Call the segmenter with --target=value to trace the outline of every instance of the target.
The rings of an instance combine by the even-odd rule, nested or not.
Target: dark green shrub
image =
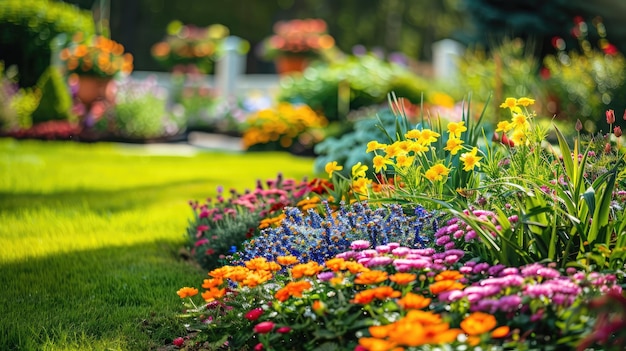
[[[37,88],[41,93],[41,98],[38,107],[33,111],[31,116],[33,124],[53,120],[67,120],[71,119],[72,98],[67,86],[62,75],[59,70],[55,67],[50,66],[42,75],[37,84]]]
[[[299,102],[304,103],[321,112],[331,121],[335,121],[345,117],[347,111],[384,102],[387,98],[387,94],[393,91],[401,91],[401,95],[414,103],[418,103],[421,99],[422,93],[427,89],[428,83],[422,78],[414,74],[404,67],[384,61],[372,55],[350,57],[344,60],[326,65],[321,64],[310,67],[300,76],[288,76],[281,81],[281,89],[279,93],[279,100],[295,103]],[[345,97],[345,101],[340,101],[339,96]]]
[[[41,75],[50,64],[52,50],[51,43],[58,35],[61,42],[68,40],[73,33],[82,32],[86,35],[94,34],[95,28],[93,18],[89,12],[80,10],[75,6],[62,2],[42,0],[1,0],[0,5],[0,52],[7,65],[15,64],[19,65],[19,86],[28,87],[35,85]]]

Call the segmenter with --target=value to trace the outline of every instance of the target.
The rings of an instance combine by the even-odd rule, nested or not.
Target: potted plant
[[[151,50],[153,58],[171,71],[181,71],[189,73],[193,73],[198,72],[204,74],[210,74],[213,68],[213,62],[218,58],[222,51],[224,39],[229,36],[229,29],[223,25],[219,24],[215,24],[205,27],[199,27],[192,25],[186,25],[179,21],[173,21],[167,27],[167,34],[163,40],[153,45]],[[248,43],[242,40],[242,46],[239,51],[246,53],[248,49]]]
[[[125,52],[124,47],[117,42],[103,36],[94,36],[85,38],[82,33],[77,33],[68,45],[60,51],[60,57],[64,64],[67,72],[70,76],[70,84],[77,83],[78,87],[77,96],[87,108],[98,99],[112,100],[114,95],[114,87],[112,83],[114,77],[120,74],[129,75],[133,68],[133,55]]]
[[[311,60],[324,58],[328,51],[334,47],[335,43],[334,38],[327,33],[327,27],[326,22],[320,19],[297,19],[288,21],[279,21],[273,25],[274,34],[266,39],[262,42],[262,54],[266,59],[275,61],[277,70],[279,74],[299,71],[303,71],[308,65]]]

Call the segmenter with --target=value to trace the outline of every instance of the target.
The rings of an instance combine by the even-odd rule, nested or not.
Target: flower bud
[[[582,123],[580,119],[577,119],[575,126],[576,131],[580,132],[583,128],[583,127]]]
[[[253,330],[255,333],[264,334],[268,333],[272,331],[275,325],[273,322],[269,321],[264,321],[254,326]]]
[[[605,145],[604,149],[604,153],[608,154],[609,153],[610,153],[612,148],[611,147],[610,141],[609,143],[608,141]]]
[[[618,138],[622,136],[622,131],[620,126],[616,126],[613,131],[614,135]]]
[[[615,121],[615,117],[614,110],[612,109],[610,109],[606,111],[606,120],[608,124],[613,124]]]

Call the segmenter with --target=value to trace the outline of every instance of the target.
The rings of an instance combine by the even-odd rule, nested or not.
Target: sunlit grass
[[[256,179],[274,178],[280,170],[288,177],[311,176],[313,160],[278,153],[248,154],[191,151],[181,146],[165,150],[166,155],[155,155],[155,147],[46,142],[19,142],[0,138],[0,303],[0,350],[20,349],[61,350],[146,350],[155,348],[183,332],[175,316],[180,310],[180,301],[174,292],[181,286],[195,284],[205,273],[179,258],[178,251],[185,243],[185,226],[191,213],[187,201],[191,199],[201,200],[214,195],[217,185],[241,190],[254,187]]]

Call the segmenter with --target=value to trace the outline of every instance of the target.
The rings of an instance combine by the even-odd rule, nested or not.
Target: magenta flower
[[[263,313],[263,309],[261,308],[254,308],[245,314],[245,318],[251,321],[254,321],[258,319]]]
[[[362,250],[366,249],[370,247],[370,245],[369,241],[363,240],[356,240],[351,243],[350,248],[354,250]]]
[[[269,321],[264,321],[254,326],[253,330],[255,333],[264,334],[271,332],[274,328],[275,324],[273,322]]]
[[[175,346],[180,348],[181,347],[184,345],[184,339],[181,337],[175,338],[172,342]]]

